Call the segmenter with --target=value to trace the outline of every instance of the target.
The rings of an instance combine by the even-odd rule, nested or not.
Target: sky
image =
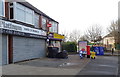
[[[84,33],[90,26],[98,24],[98,25],[102,26],[103,30],[103,35],[105,35],[107,34],[107,30],[106,28],[110,25],[112,21],[116,21],[118,18],[118,3],[120,0],[25,0],[27,1],[40,10],[55,20],[59,22],[59,32],[60,34],[64,32],[68,32],[69,33],[73,31],[74,30],[79,30],[82,36]]]

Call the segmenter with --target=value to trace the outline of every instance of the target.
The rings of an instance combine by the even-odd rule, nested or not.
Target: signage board
[[[87,41],[79,41],[78,44],[79,50],[84,49],[85,49],[86,52]]]
[[[36,35],[47,36],[47,32],[43,30],[36,29],[29,27],[23,26],[25,25],[16,24],[11,22],[0,20],[0,29],[8,30],[11,31],[11,30],[14,31],[26,33],[32,34]]]
[[[58,40],[62,41],[64,38],[65,37],[59,34],[55,33],[53,33],[49,32],[48,35],[48,39],[57,40]]]
[[[29,37],[40,38],[47,39],[47,36],[36,35],[36,34],[27,33],[16,31],[4,29],[0,29],[0,33],[13,35],[22,36]]]
[[[59,39],[64,39],[64,36],[56,33],[54,33],[54,38]]]

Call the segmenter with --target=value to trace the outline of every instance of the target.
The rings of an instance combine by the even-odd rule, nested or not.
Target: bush
[[[63,42],[62,45],[62,51],[65,50],[69,52],[76,52],[77,50],[77,44],[74,42]]]
[[[120,44],[116,44],[116,49],[119,50],[120,50]]]

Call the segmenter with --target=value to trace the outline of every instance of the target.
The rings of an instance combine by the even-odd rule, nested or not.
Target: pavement
[[[13,64],[6,65],[2,67],[2,71],[3,75],[70,75],[74,76],[85,75],[117,75],[118,73],[118,56],[97,56],[96,59],[92,59],[86,58],[80,59],[79,55],[78,54],[76,55],[69,55],[69,58],[67,59],[62,59],[44,58],[38,59],[27,61],[17,63]]]
[[[112,52],[110,51],[104,53],[105,56],[114,56],[120,56],[120,50],[115,50],[117,51],[114,51],[113,55],[112,54]]]
[[[18,63],[6,65],[4,66],[3,67],[2,71],[3,75],[75,75],[86,66],[87,63],[89,63],[90,59],[86,58],[82,59],[80,59],[79,55],[69,55],[69,58],[67,59],[57,59],[45,58],[39,59],[28,61]]]

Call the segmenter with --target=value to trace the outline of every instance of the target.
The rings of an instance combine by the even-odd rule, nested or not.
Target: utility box
[[[93,47],[94,51],[96,54],[96,55],[100,55],[99,48],[100,47]]]
[[[104,47],[93,47],[94,51],[95,53],[96,51],[96,55],[104,55]]]
[[[104,55],[104,47],[99,47],[99,53],[100,55]]]

